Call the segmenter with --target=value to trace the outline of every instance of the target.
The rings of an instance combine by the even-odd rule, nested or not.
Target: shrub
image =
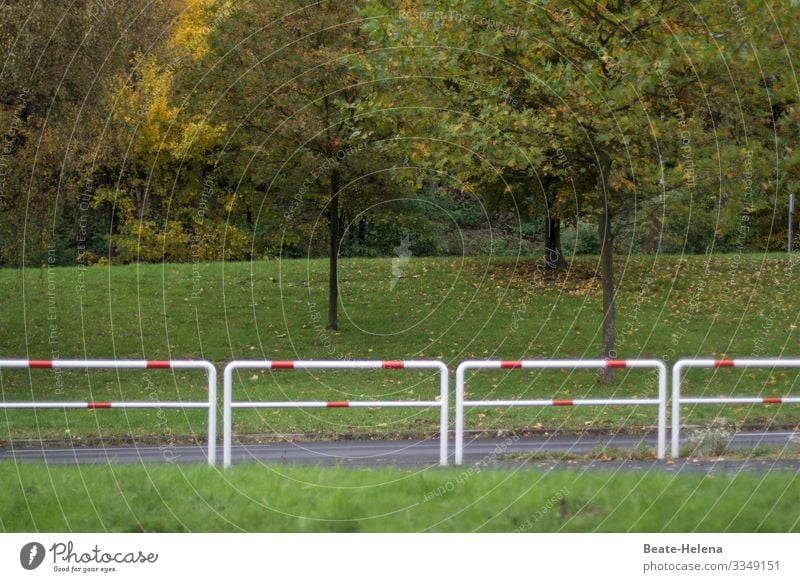
[[[600,244],[596,225],[585,222],[579,222],[576,227],[571,225],[562,229],[562,248],[565,255],[591,255],[600,253]]]

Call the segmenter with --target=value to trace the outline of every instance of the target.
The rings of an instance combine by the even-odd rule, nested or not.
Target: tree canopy
[[[490,0],[361,0],[357,2],[311,1],[156,0],[146,3],[40,3],[24,0],[0,5],[0,133],[0,264],[240,260],[285,256],[324,256],[330,260],[328,326],[337,328],[337,257],[343,254],[390,254],[405,244],[427,254],[454,252],[446,241],[452,229],[424,208],[446,208],[459,228],[478,230],[481,220],[512,242],[498,252],[535,257],[549,269],[565,269],[572,254],[586,247],[597,254],[604,285],[603,356],[614,356],[615,296],[613,254],[766,250],[784,246],[788,195],[798,191],[798,84],[792,60],[800,38],[796,1],[710,0],[693,3],[628,0],[540,0],[496,3]],[[388,200],[427,201],[413,208],[403,205],[367,221],[365,212]],[[581,244],[588,223],[595,226],[594,243]],[[571,245],[562,250],[561,230],[574,232]],[[419,224],[417,241],[407,236],[409,224]]]

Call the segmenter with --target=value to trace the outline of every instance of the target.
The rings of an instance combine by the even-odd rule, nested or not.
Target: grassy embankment
[[[63,358],[208,358],[221,368],[230,359],[374,358],[379,359],[440,358],[453,367],[466,358],[521,358],[596,357],[599,351],[601,297],[596,258],[577,258],[569,271],[556,277],[543,277],[534,264],[505,258],[412,259],[392,290],[392,259],[341,261],[342,308],[339,332],[325,331],[326,261],[297,261],[187,265],[136,265],[108,267],[0,270],[0,357]],[[631,257],[618,259],[618,350],[620,357],[655,356],[671,362],[681,356],[705,355],[715,357],[796,355],[800,265],[781,255],[697,257]],[[121,440],[202,440],[206,431],[204,411],[4,411],[0,439]],[[202,373],[176,371],[64,373],[51,370],[4,370],[0,376],[2,395],[8,400],[52,399],[79,400],[204,399]],[[437,389],[435,377],[422,373],[389,370],[353,373],[253,372],[240,375],[235,388],[236,398],[333,400],[433,398]],[[239,411],[234,418],[238,435],[299,434],[329,438],[336,435],[418,435],[435,433],[436,412],[412,409]],[[643,397],[655,393],[655,377],[647,372],[620,370],[615,385],[599,386],[595,372],[552,371],[539,374],[514,370],[477,373],[468,384],[470,396],[495,398]],[[656,411],[651,407],[481,409],[468,413],[469,429],[564,431],[596,429],[641,431],[653,425]],[[785,395],[798,392],[797,375],[790,370],[691,371],[686,384],[688,394]],[[797,425],[796,406],[686,407],[685,422],[701,426],[723,417],[729,424],[777,428]]]

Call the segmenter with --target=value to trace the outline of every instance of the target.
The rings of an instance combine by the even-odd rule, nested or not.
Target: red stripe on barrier
[[[53,364],[51,360],[29,360],[28,364],[29,368],[52,368]]]
[[[715,360],[715,364],[714,362],[715,367],[734,367],[734,360]]]
[[[383,361],[382,366],[384,368],[390,368],[397,369],[404,368],[404,361]]]
[[[501,368],[521,368],[522,366],[522,362],[520,361],[501,361]]]
[[[171,366],[171,362],[169,361],[147,361],[147,368],[170,368]]]
[[[766,398],[763,398],[762,401],[765,404],[781,404],[783,401],[783,399],[779,397],[770,397]]]
[[[296,366],[293,361],[271,361],[271,369],[292,369]]]
[[[329,408],[345,408],[349,407],[349,402],[327,402],[326,406]]]
[[[573,404],[573,400],[553,400],[552,403],[553,406],[572,406]]]
[[[606,364],[607,368],[626,368],[627,364],[625,360],[607,360]]]
[[[111,408],[112,406],[110,402],[88,402],[87,404],[87,408],[91,409],[106,408]]]

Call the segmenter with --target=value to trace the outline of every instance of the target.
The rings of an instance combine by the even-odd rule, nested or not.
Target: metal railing
[[[666,365],[660,360],[653,359],[611,360],[578,360],[556,360],[486,361],[474,360],[462,362],[458,367],[456,373],[455,435],[455,464],[462,464],[464,447],[464,408],[469,407],[511,407],[576,406],[634,405],[658,405],[658,436],[657,455],[659,459],[665,459],[666,441],[667,373]],[[658,397],[650,399],[618,399],[614,398],[596,399],[576,399],[572,400],[560,399],[514,400],[465,400],[465,374],[468,370],[487,369],[589,369],[612,368],[645,368],[656,369],[658,373]]]
[[[379,360],[354,360],[348,361],[328,360],[273,361],[241,360],[231,362],[224,368],[223,395],[223,466],[227,468],[231,465],[232,433],[232,412],[234,408],[368,408],[376,407],[393,408],[409,407],[420,408],[438,407],[440,411],[440,465],[447,466],[448,404],[448,367],[440,361],[426,360],[385,361]],[[440,378],[440,400],[421,401],[417,400],[377,401],[233,401],[233,372],[238,369],[270,369],[274,370],[289,369],[319,370],[372,369],[429,369],[438,370]]]
[[[208,408],[208,464],[213,467],[216,462],[216,413],[217,399],[216,390],[217,374],[216,369],[210,362],[203,360],[171,360],[165,361],[139,360],[17,360],[0,360],[0,369],[75,369],[79,370],[100,369],[171,369],[176,370],[203,369],[207,373],[208,401],[116,401],[112,402],[80,401],[0,401],[0,409],[122,409],[167,408],[181,409]]]
[[[749,397],[685,397],[681,396],[682,373],[684,369],[691,368],[800,368],[800,359],[777,359],[681,359],[674,364],[672,371],[672,457],[676,458],[680,457],[680,405],[691,404],[767,404],[800,403],[800,397],[765,397],[761,396]]]
[[[438,360],[411,360],[395,361],[373,360],[305,360],[291,361],[240,360],[229,362],[224,371],[223,420],[223,465],[228,468],[231,463],[233,409],[260,408],[440,408],[440,433],[439,464],[447,466],[448,446],[448,367]],[[455,464],[463,464],[464,444],[464,408],[491,407],[596,406],[632,406],[649,405],[658,407],[658,433],[657,458],[664,460],[666,448],[667,369],[660,359],[601,360],[565,359],[561,360],[523,360],[519,361],[473,360],[462,362],[456,369],[455,435]],[[287,401],[233,401],[233,372],[238,369],[298,369],[311,370],[398,369],[437,370],[440,378],[440,400]],[[658,377],[658,396],[653,398],[523,399],[465,400],[466,372],[470,370],[493,369],[596,369],[601,368],[656,369]],[[217,372],[213,364],[204,360],[45,360],[1,359],[0,369],[43,369],[54,368],[80,370],[99,369],[203,369],[207,373],[208,401],[116,401],[112,402],[36,400],[26,401],[0,401],[0,409],[137,409],[150,408],[193,409],[204,408],[208,410],[208,464],[212,466],[216,463],[216,400]],[[681,359],[672,367],[672,456],[677,458],[680,453],[680,406],[690,404],[767,404],[800,403],[800,397],[778,396],[686,397],[681,395],[682,372],[688,368],[800,368],[800,359],[773,359]]]

